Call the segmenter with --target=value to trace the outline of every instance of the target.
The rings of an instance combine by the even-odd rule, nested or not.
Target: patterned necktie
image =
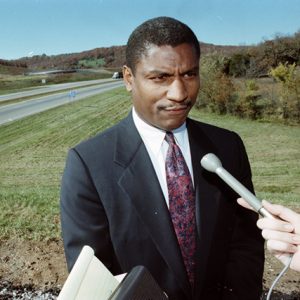
[[[167,132],[165,138],[169,145],[166,158],[166,170],[167,184],[169,196],[169,209],[173,224],[181,250],[186,269],[192,287],[194,282],[195,260],[196,242],[195,226],[195,195],[192,181],[190,173],[180,149],[176,143],[172,132]]]

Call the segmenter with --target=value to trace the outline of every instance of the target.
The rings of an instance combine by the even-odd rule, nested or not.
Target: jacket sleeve
[[[109,226],[106,215],[99,196],[93,182],[88,169],[81,157],[75,149],[71,149],[68,154],[65,168],[62,179],[60,200],[61,220],[62,233],[67,264],[69,272],[71,270],[83,246],[88,245],[94,249],[96,255],[106,266],[112,273],[117,272],[114,253],[109,235]]]

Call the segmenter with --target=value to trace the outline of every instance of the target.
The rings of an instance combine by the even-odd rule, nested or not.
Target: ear
[[[132,71],[128,66],[124,65],[123,68],[123,80],[124,80],[127,91],[130,92],[132,91],[132,87],[133,77]]]

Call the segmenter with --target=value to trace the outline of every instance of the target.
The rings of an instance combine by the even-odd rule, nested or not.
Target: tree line
[[[244,48],[239,51],[237,51],[227,58],[224,62],[224,70],[228,75],[236,77],[244,76],[249,77],[256,77],[267,76],[270,69],[278,66],[280,63],[285,64],[294,64],[299,65],[300,61],[300,30],[291,36],[283,36],[277,35],[274,39],[265,41],[253,47]]]
[[[223,72],[229,76],[238,77],[257,77],[268,76],[269,69],[277,66],[281,63],[286,63],[299,65],[300,53],[300,30],[293,35],[289,36],[283,36],[277,35],[274,39],[265,41],[255,46],[223,46],[204,43],[200,42],[202,56],[209,54],[218,54],[224,57],[223,66]],[[126,46],[113,46],[111,47],[103,47],[77,53],[73,53],[49,56],[45,54],[32,56],[9,61],[0,59],[0,64],[5,65],[26,67],[32,70],[50,69],[53,68],[67,69],[89,67],[97,66],[107,68],[121,68],[125,62],[125,52]]]
[[[216,52],[202,56],[200,67],[201,78],[202,84],[196,106],[201,109],[206,109],[221,114],[229,113],[243,118],[280,120],[290,124],[293,123],[300,124],[300,72],[299,68],[300,60],[300,32],[298,32],[292,36],[278,36],[272,40],[264,42],[254,47],[245,48],[230,55],[225,55]]]
[[[300,61],[300,30],[293,35],[285,36],[277,35],[274,39],[266,40],[255,46],[221,46],[200,42],[201,54],[200,67],[201,87],[196,107],[203,109],[207,109],[220,114],[230,113],[242,117],[257,119],[263,118],[281,120],[285,122],[293,122],[300,123],[300,73],[299,69]],[[125,54],[126,46],[113,46],[75,53],[48,56],[45,54],[22,58],[17,60],[9,61],[0,59],[0,66],[36,70],[57,68],[62,69],[95,68],[120,69],[125,62]]]

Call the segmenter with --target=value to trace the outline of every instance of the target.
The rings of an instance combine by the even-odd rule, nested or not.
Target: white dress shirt
[[[140,118],[133,107],[132,111],[133,119],[135,125],[145,145],[151,160],[154,168],[162,190],[168,206],[169,203],[168,196],[168,191],[166,179],[165,162],[167,152],[169,144],[165,140],[165,131],[152,126],[147,123]],[[184,157],[190,172],[193,181],[193,173],[191,159],[190,148],[187,129],[185,122],[183,125],[176,129],[172,131],[174,135],[176,143],[180,148]]]

